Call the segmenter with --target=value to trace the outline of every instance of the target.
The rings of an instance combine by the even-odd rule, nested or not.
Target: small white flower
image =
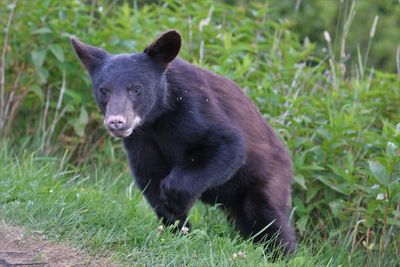
[[[371,188],[371,189],[376,190],[380,188],[379,184],[374,184]]]
[[[238,256],[242,258],[246,258],[246,256],[245,252],[239,251],[238,254]]]
[[[182,226],[181,232],[186,235],[187,233],[188,235],[189,229],[189,228],[184,226],[183,228]]]
[[[384,200],[385,197],[383,193],[379,193],[376,198],[378,200]]]
[[[161,233],[164,229],[163,225],[161,225],[157,227],[156,231],[159,233]]]

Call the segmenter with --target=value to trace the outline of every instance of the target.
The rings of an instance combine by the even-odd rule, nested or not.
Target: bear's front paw
[[[160,187],[160,192],[161,192],[160,196],[161,200],[168,210],[176,216],[180,216],[186,214],[190,208],[192,204],[191,195],[180,188],[173,185],[169,179],[165,179],[161,181]]]

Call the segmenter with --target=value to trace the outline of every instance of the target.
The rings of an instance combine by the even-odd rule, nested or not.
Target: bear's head
[[[124,54],[113,55],[102,49],[85,44],[75,38],[71,38],[71,43],[74,48],[76,53],[87,70],[91,78],[93,87],[93,94],[100,108],[104,115],[104,124],[111,135],[119,137],[126,137],[132,134],[133,130],[145,122],[150,120],[159,113],[165,103],[167,95],[167,82],[165,76],[165,72],[169,63],[178,55],[181,45],[181,36],[176,30],[170,30],[162,35],[146,48],[142,53]]]

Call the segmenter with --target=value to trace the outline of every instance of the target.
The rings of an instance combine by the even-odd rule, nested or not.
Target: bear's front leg
[[[171,225],[175,225],[176,221],[179,221],[177,225],[179,230],[184,226],[190,227],[188,222],[186,222],[187,218],[187,213],[183,212],[178,213],[173,211],[165,205],[161,197],[162,194],[160,188],[160,183],[157,181],[148,181],[146,186],[141,186],[139,182],[139,187],[142,191],[145,197],[153,209],[159,219],[161,219],[162,223],[167,226]]]
[[[158,217],[166,226],[173,225],[178,221],[179,230],[183,227],[186,222],[187,214],[183,213],[177,214],[170,211],[161,199],[161,188],[160,184],[163,177],[167,176],[170,170],[168,165],[160,155],[159,150],[152,140],[138,134],[133,138],[124,138],[124,145],[127,152],[129,161],[133,175],[135,178],[135,183],[142,192],[144,196]],[[158,166],[155,168],[152,166]]]
[[[160,193],[161,191],[160,197],[162,202],[169,211],[179,217],[188,214],[190,209],[193,205],[195,201],[199,196],[188,187],[180,183],[183,179],[175,178],[170,175],[161,181],[160,188]]]
[[[207,137],[190,149],[182,163],[174,167],[168,176],[163,179],[160,184],[161,200],[166,207],[174,214],[187,214],[194,203],[201,195],[207,189],[221,185],[227,182],[237,171],[243,165],[246,156],[244,143],[241,136],[238,132],[225,129],[216,130],[210,133]]]

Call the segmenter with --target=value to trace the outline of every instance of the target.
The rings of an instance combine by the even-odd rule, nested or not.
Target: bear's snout
[[[110,115],[106,120],[106,126],[111,130],[118,130],[123,129],[126,125],[126,120],[123,116],[119,115]]]

